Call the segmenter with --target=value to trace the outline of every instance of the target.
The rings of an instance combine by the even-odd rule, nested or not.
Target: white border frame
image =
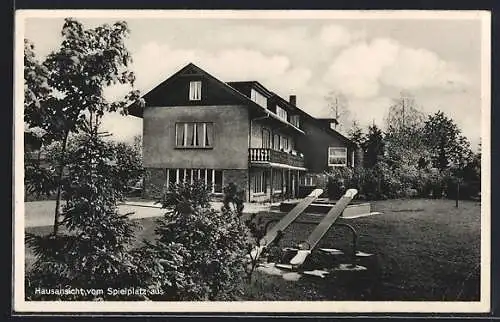
[[[14,296],[13,309],[16,313],[31,312],[140,312],[163,313],[199,312],[250,313],[341,313],[345,312],[368,313],[386,312],[395,313],[467,313],[490,312],[490,253],[491,247],[490,224],[490,147],[491,69],[491,16],[489,11],[426,11],[422,10],[380,11],[337,11],[297,10],[269,11],[255,10],[251,11],[237,10],[76,10],[17,10],[15,14],[15,72],[14,155],[14,196],[13,205],[14,255]],[[332,19],[417,19],[448,20],[479,19],[482,24],[482,81],[481,85],[482,117],[482,147],[483,153],[481,163],[482,173],[481,246],[481,293],[479,302],[413,302],[393,301],[381,302],[327,301],[309,302],[291,301],[261,302],[167,302],[121,302],[38,302],[24,300],[24,189],[23,148],[24,144],[23,127],[23,48],[24,20],[30,17],[59,18],[67,16],[78,18],[108,18],[113,19],[146,18],[193,19]]]

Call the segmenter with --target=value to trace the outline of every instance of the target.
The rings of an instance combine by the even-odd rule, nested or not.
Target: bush
[[[134,299],[134,297],[92,293],[84,294],[77,293],[37,294],[36,288],[57,290],[69,287],[86,290],[91,290],[140,286],[142,282],[137,279],[138,260],[130,250],[134,237],[135,224],[124,215],[119,214],[116,205],[124,192],[115,185],[114,178],[120,175],[120,169],[113,163],[113,152],[103,140],[95,134],[81,136],[78,148],[71,153],[65,189],[66,204],[63,208],[62,217],[66,232],[41,236],[26,233],[26,244],[34,250],[36,258],[32,270],[27,273],[26,284],[26,294],[28,300],[86,300],[109,299]]]
[[[115,156],[117,172],[117,175],[114,179],[114,184],[120,188],[126,187],[127,194],[131,194],[130,187],[133,186],[142,179],[144,172],[142,161],[142,157],[137,149],[132,144],[109,142],[109,147],[113,152]]]
[[[411,166],[390,167],[387,163],[380,161],[372,168],[336,168],[331,170],[328,174],[329,178],[327,187],[329,199],[338,199],[348,188],[357,188],[359,197],[370,200],[379,200],[397,198],[405,198],[426,197],[440,198],[448,192],[450,185],[447,180],[453,177],[448,173],[441,173]]]
[[[330,199],[334,199],[335,200],[341,197],[347,189],[352,188],[358,189],[358,197],[370,200],[386,199],[386,193],[396,188],[392,187],[395,183],[391,181],[391,177],[385,173],[386,169],[379,165],[371,169],[363,168],[333,168],[328,174],[328,178],[327,193]]]
[[[468,161],[463,167],[451,168],[441,171],[430,167],[423,158],[417,162],[409,162],[394,158],[390,160],[383,158],[369,168],[332,168],[328,173],[327,193],[330,199],[338,199],[349,187],[358,189],[358,197],[370,200],[393,198],[412,198],[416,197],[427,198],[441,198],[446,197],[452,199],[457,198],[457,180],[460,181],[459,199],[474,199],[480,196],[481,187],[480,180],[480,153]],[[407,151],[403,151],[410,156]]]
[[[209,191],[202,180],[191,184],[187,183],[172,185],[162,201],[162,206],[167,210],[164,216],[157,221],[158,225],[156,231],[157,239],[152,243],[147,243],[137,252],[141,254],[143,269],[140,273],[143,279],[152,285],[159,285],[162,289],[164,294],[155,298],[163,300],[221,300],[230,298],[236,294],[245,274],[244,259],[247,251],[246,246],[248,231],[238,215],[238,210],[230,207],[223,207],[220,211],[210,208],[209,200],[210,196]]]
[[[328,173],[327,190],[327,195],[329,199],[333,200],[337,200],[346,192],[346,187],[350,188],[354,188],[354,187],[358,188],[359,185],[353,186],[353,181],[354,171],[349,168],[334,168]]]
[[[85,143],[85,135],[81,134],[69,137],[64,158],[62,157],[61,152],[62,142],[56,141],[49,145],[41,147],[41,154],[44,156],[42,161],[25,156],[25,181],[26,201],[55,199],[55,192],[57,189],[57,170],[62,162],[69,165],[72,161],[72,157],[81,147],[80,145]],[[144,171],[142,163],[142,158],[139,151],[131,144],[103,141],[104,146],[109,152],[114,164],[116,175],[110,178],[117,189],[126,191],[129,186],[137,182],[142,178]],[[66,168],[63,177],[63,185],[66,185],[68,174]]]

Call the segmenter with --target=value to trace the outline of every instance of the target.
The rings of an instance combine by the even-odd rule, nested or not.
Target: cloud
[[[282,52],[301,50],[305,41],[311,38],[307,28],[298,26],[282,28],[272,28],[255,25],[240,26],[229,28],[223,28],[215,31],[212,39],[204,39],[203,46],[207,42],[209,46],[216,46],[217,48],[226,47],[240,47],[249,49],[256,48],[263,51]]]
[[[474,81],[470,70],[466,70],[468,78],[460,68],[470,68],[461,60],[462,65],[455,65],[428,48],[434,48],[441,53],[456,57],[461,55],[449,55],[451,48],[462,48],[463,39],[452,33],[441,43],[437,44],[424,34],[386,31],[386,38],[370,38],[381,31],[367,29],[365,34],[355,27],[343,27],[343,22],[291,20],[251,20],[245,21],[192,19],[183,21],[177,20],[163,20],[156,25],[151,20],[134,22],[132,18],[130,24],[133,31],[128,43],[134,59],[132,67],[137,75],[136,87],[144,94],[191,61],[223,81],[240,80],[257,80],[286,99],[291,94],[297,95],[298,106],[316,116],[327,116],[330,111],[326,107],[325,95],[334,89],[343,92],[348,98],[352,112],[361,123],[368,124],[374,121],[381,126],[391,97],[401,90],[406,89],[415,94],[418,101],[431,112],[439,105],[450,113],[464,129],[464,133],[472,135],[479,132],[477,102],[467,102],[466,97],[480,97],[476,92],[470,92],[472,86],[480,87],[479,81]],[[34,41],[40,58],[59,45],[62,19],[39,19],[26,22],[26,36]],[[131,138],[142,130],[141,119],[111,114],[105,117],[104,124],[106,129],[114,133],[117,139]],[[105,95],[110,99],[120,98],[130,89],[126,86],[113,86],[105,89]]]
[[[426,49],[406,47],[395,40],[388,38],[377,38],[367,42],[363,41],[355,43],[341,51],[327,70],[323,78],[325,82],[335,89],[353,97],[359,98],[376,97],[379,93],[381,86],[389,86],[401,89],[413,90],[423,88],[433,88],[452,89],[467,84],[467,80],[453,64],[442,59],[435,53]]]
[[[176,49],[166,45],[161,45],[155,42],[150,42],[141,47],[137,52],[133,53],[134,61],[132,67],[137,76],[136,87],[145,93],[183,67],[191,62],[223,81],[244,80],[257,80],[273,91],[286,92],[306,86],[313,73],[310,69],[300,66],[294,66],[288,57],[281,55],[267,55],[259,51],[241,48],[225,49],[217,51]],[[120,97],[126,92],[127,87],[117,85],[106,89],[105,94],[108,99]]]
[[[328,25],[321,28],[318,38],[322,45],[329,47],[344,47],[359,39],[365,36],[360,32],[354,32],[344,27],[337,25]]]
[[[361,125],[366,126],[370,125],[374,122],[378,127],[383,128],[384,126],[384,120],[387,112],[389,108],[393,102],[392,98],[384,96],[375,97],[366,99],[351,99],[349,102],[349,108],[354,117]]]
[[[274,91],[285,98],[289,95],[307,88],[312,72],[307,68],[292,65],[291,61],[284,55],[266,55],[261,52],[242,48],[226,49],[212,52],[204,50],[190,50],[173,48],[167,45],[161,45],[155,42],[151,42],[146,44],[133,54],[134,59],[132,67],[137,76],[136,87],[144,94],[190,62],[192,62],[222,81],[245,80],[257,80],[272,91]],[[118,140],[129,140],[142,131],[141,120],[134,117],[124,117],[114,113],[106,116],[103,122],[103,128],[114,134],[113,139]],[[129,86],[116,85],[107,87],[104,91],[104,96],[109,100],[115,100],[123,97],[130,88]]]
[[[261,25],[232,25],[230,29],[225,25],[210,29],[208,37],[201,37],[193,41],[189,39],[176,39],[175,44],[180,48],[195,48],[213,51],[224,49],[240,48],[258,51],[268,55],[285,55],[294,63],[306,62],[311,63],[323,62],[331,58],[334,52],[364,37],[363,33],[335,24],[311,27],[299,22],[292,26],[269,26],[265,22]]]
[[[453,64],[440,59],[436,53],[425,49],[419,49],[400,47],[397,57],[389,67],[385,69],[381,77],[381,82],[391,86],[408,89],[415,89],[427,87],[433,87],[446,88],[453,85],[467,84],[467,80],[458,70]]]
[[[393,62],[398,54],[399,46],[395,41],[388,39],[377,39],[369,43],[363,42],[355,44],[343,50],[336,58],[327,70],[324,79],[331,86],[347,95],[361,98],[375,96],[379,90],[380,84],[379,80],[384,69],[390,66]]]

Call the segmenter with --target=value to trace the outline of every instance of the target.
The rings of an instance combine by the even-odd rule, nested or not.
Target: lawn
[[[358,249],[376,255],[361,260],[360,264],[369,268],[363,272],[342,272],[323,279],[312,277],[304,277],[295,282],[287,281],[280,277],[256,272],[251,284],[242,286],[244,293],[241,300],[361,300],[466,301],[479,301],[480,230],[480,203],[465,201],[456,209],[453,200],[389,200],[372,202],[372,211],[379,211],[384,214],[344,221],[354,226],[359,233]],[[315,226],[304,224],[293,224],[285,233],[280,243],[281,246],[292,246],[305,238]],[[348,235],[336,228],[329,231],[319,246],[339,248],[348,250],[350,246]],[[153,217],[138,220],[143,227],[137,234],[138,242],[144,238],[153,239],[155,223]],[[50,231],[50,227],[26,228],[26,232],[41,234]],[[31,250],[26,247],[26,268],[30,268],[33,258]],[[311,219],[311,215],[302,215],[298,220]],[[264,215],[265,219],[271,219],[271,215]]]

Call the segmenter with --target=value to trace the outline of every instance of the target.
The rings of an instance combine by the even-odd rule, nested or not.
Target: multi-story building
[[[314,185],[311,174],[320,173],[331,167],[354,166],[355,144],[331,128],[328,120],[316,119],[297,107],[295,95],[286,101],[256,81],[234,82],[224,83],[193,64],[189,64],[143,96],[146,103],[145,108],[130,107],[130,114],[143,118],[143,154],[146,173],[144,188],[146,197],[151,197],[167,183],[198,180],[206,181],[214,194],[222,194],[223,186],[231,182],[245,190],[246,201],[266,201],[298,197],[300,185]]]

